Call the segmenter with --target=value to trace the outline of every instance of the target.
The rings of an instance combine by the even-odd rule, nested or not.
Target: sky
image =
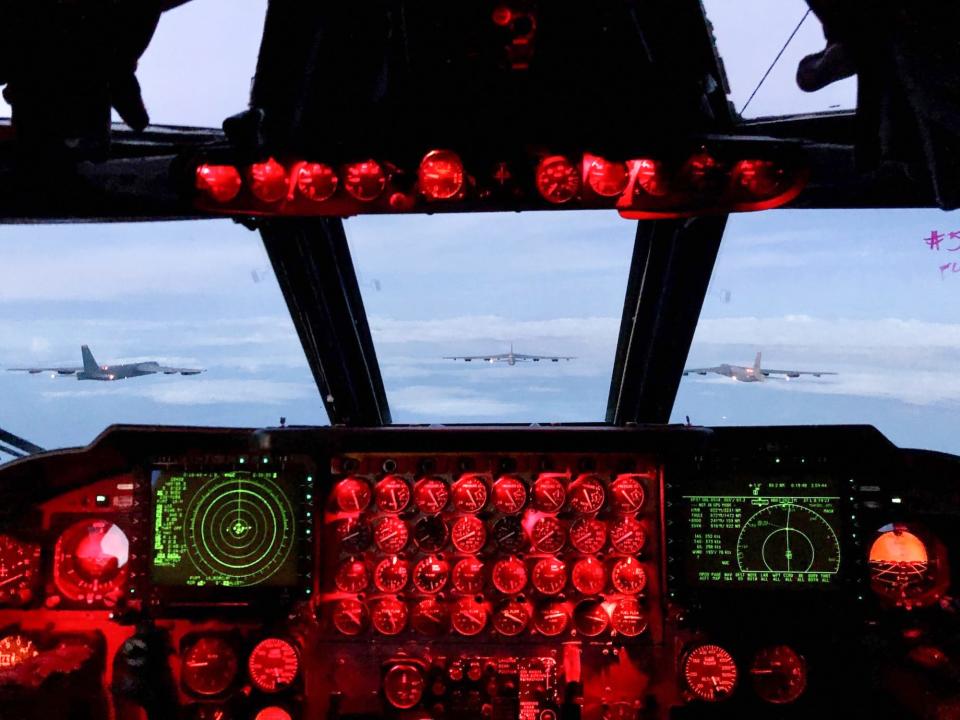
[[[79,345],[88,343],[100,363],[150,359],[207,369],[199,377],[153,376],[112,383],[79,382],[73,378],[0,372],[0,426],[50,448],[87,443],[112,422],[248,426],[327,423],[327,418],[258,235],[226,220],[194,222],[97,225],[0,226],[0,366],[80,363]],[[898,445],[960,452],[953,428],[960,398],[960,383],[953,371],[960,356],[960,323],[955,321],[960,271],[960,241],[945,240],[937,251],[922,241],[933,231],[960,231],[960,215],[929,211],[777,211],[731,216],[689,359],[691,367],[731,362],[749,364],[761,350],[765,367],[837,371],[838,376],[743,385],[718,376],[684,378],[671,420],[708,424],[874,423]],[[398,422],[599,421],[604,417],[635,226],[605,211],[352,218],[345,223],[394,419]],[[246,106],[266,1],[198,0],[166,14],[137,71],[153,122],[212,127]],[[807,8],[801,0],[712,0],[707,3],[738,112]],[[796,62],[824,45],[817,21],[810,15],[744,115],[757,116],[852,107],[856,93],[853,79],[806,96],[793,83]],[[573,362],[510,366],[445,361],[442,356],[506,352],[511,344],[516,352],[575,355]]]

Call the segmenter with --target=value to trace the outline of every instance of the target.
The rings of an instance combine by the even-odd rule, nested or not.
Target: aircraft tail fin
[[[99,371],[99,367],[95,359],[87,345],[82,345],[81,349],[84,371],[88,373],[95,373]]]
[[[761,352],[757,352],[755,359],[753,368],[755,372],[758,376],[761,372]]]

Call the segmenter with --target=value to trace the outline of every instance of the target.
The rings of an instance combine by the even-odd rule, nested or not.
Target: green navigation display
[[[689,527],[687,542],[687,577],[690,582],[703,585],[757,585],[768,584],[806,586],[829,584],[840,570],[841,556],[839,537],[839,501],[830,482],[822,480],[778,478],[774,480],[746,480],[727,492],[683,496]]]
[[[197,587],[295,586],[298,580],[297,533],[292,490],[278,472],[225,472],[219,473],[155,472],[153,478],[154,522],[152,552],[152,580],[159,585]]]

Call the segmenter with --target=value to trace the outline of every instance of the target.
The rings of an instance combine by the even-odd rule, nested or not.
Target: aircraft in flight
[[[504,362],[512,366],[522,362],[538,362],[543,361],[558,362],[562,360],[568,361],[576,358],[572,356],[554,356],[534,355],[514,353],[512,342],[508,353],[474,356],[444,356],[443,359],[460,360],[467,362],[477,360],[491,363]]]
[[[81,345],[81,352],[83,363],[82,367],[73,366],[63,367],[32,367],[8,368],[8,371],[36,374],[43,372],[50,372],[61,375],[75,375],[78,380],[88,380],[111,381],[160,373],[167,374],[195,375],[204,372],[204,369],[182,368],[164,366],[154,361],[147,361],[134,363],[111,365],[98,365],[87,345]]]
[[[706,375],[712,373],[729,377],[742,382],[760,382],[770,376],[783,376],[787,378],[794,378],[804,375],[819,377],[825,375],[836,375],[836,372],[828,371],[821,371],[781,370],[761,368],[761,353],[757,352],[753,367],[725,363],[715,367],[701,368],[686,368],[683,372],[684,377],[690,374]]]

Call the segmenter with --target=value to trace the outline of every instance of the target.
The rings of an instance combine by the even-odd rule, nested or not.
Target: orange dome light
[[[893,530],[882,533],[874,542],[869,553],[869,562],[874,563],[928,563],[928,555],[926,546],[919,537],[905,530]]]

